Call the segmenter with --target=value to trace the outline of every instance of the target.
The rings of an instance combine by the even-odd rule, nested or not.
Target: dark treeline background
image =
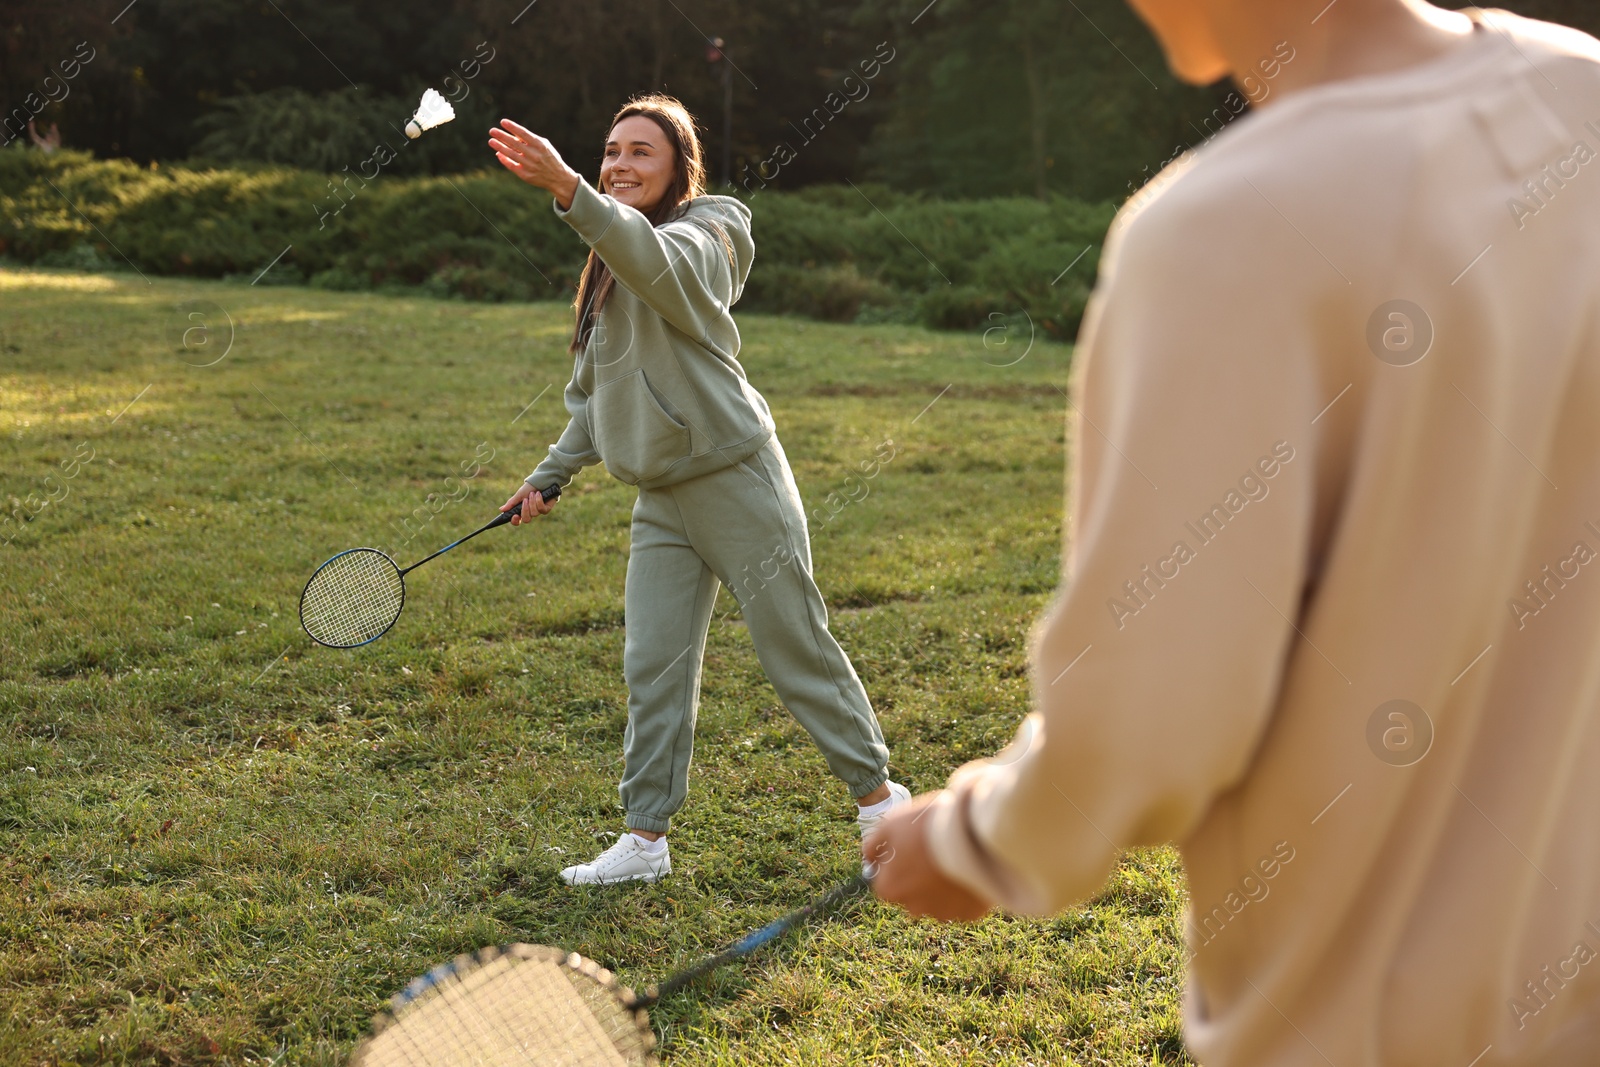
[[[509,115],[548,135],[579,169],[592,176],[608,117],[630,93],[656,88],[679,95],[701,119],[714,179],[722,178],[724,73],[732,83],[732,178],[790,189],[820,182],[873,180],[944,196],[1065,195],[1093,201],[1121,198],[1181,147],[1195,143],[1229,90],[1183,88],[1168,75],[1154,41],[1121,0],[890,0],[757,3],[741,0],[134,0],[5,0],[0,3],[0,102],[13,117],[28,98],[59,96],[37,115],[41,129],[58,122],[65,146],[146,162],[197,158],[275,162],[335,173],[368,157],[379,139],[393,143],[423,88],[431,85],[458,99],[458,119],[399,155],[394,172],[459,172],[489,164],[481,133],[493,119]],[[1518,11],[1600,32],[1600,7],[1591,0],[1507,0]],[[732,70],[707,63],[706,34],[724,37]],[[70,81],[60,75],[83,41],[94,53]],[[794,158],[772,155],[786,143]]]

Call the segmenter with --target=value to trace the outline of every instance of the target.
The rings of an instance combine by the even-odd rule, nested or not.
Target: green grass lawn
[[[596,467],[579,478],[552,515],[529,528],[493,531],[410,576],[406,614],[384,640],[350,653],[315,647],[297,626],[297,596],[310,571],[335,550],[368,543],[410,562],[488,519],[562,427],[568,311],[560,305],[479,305],[287,288],[0,270],[0,496],[12,517],[0,540],[0,1063],[341,1063],[390,994],[434,963],[485,944],[517,940],[570,946],[644,986],[844,878],[859,861],[852,803],[767,684],[726,591],[710,638],[691,799],[673,827],[674,875],[659,885],[568,890],[555,872],[602,849],[621,824],[615,787],[626,704],[619,663],[631,490]],[[813,520],[815,567],[838,634],[877,704],[899,779],[922,791],[1004,742],[1027,706],[1026,637],[1057,581],[1062,507],[1063,409],[1070,348],[1027,339],[1026,325],[985,336],[744,316],[744,364],[771,403]],[[1057,917],[939,926],[865,899],[670,1001],[652,1013],[668,1064],[1187,1064],[1179,1033],[1181,868],[1172,850],[1130,854],[1098,901]],[[870,482],[850,476],[888,438],[895,458]],[[185,319],[189,299],[224,308]]]

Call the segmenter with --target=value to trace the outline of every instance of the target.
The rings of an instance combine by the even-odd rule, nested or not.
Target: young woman
[[[581,468],[600,461],[620,480],[637,486],[625,596],[626,637],[622,663],[630,697],[621,794],[628,832],[593,861],[560,872],[568,885],[658,879],[672,869],[665,834],[685,798],[704,647],[719,581],[737,597],[761,664],[790,713],[804,726],[859,804],[858,821],[864,833],[910,793],[888,779],[886,746],[864,688],[828,628],[825,605],[811,574],[805,513],[765,400],[749,383],[737,357],[741,341],[729,308],[739,297],[754,255],[747,207],[732,198],[705,195],[703,160],[693,118],[675,98],[651,94],[631,100],[612,120],[597,188],[586,185],[544,138],[508,119],[490,131],[489,143],[502,165],[525,182],[553,193],[555,210],[591,248],[575,302],[574,374],[564,394],[571,421],[546,457],[500,510],[524,506],[515,526],[552,510],[538,490],[568,483]]]

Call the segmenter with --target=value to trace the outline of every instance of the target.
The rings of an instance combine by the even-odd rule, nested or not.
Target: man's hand
[[[990,908],[990,904],[944,874],[934,863],[926,838],[926,824],[922,819],[935,794],[926,794],[890,812],[863,842],[863,860],[876,866],[872,887],[880,898],[899,905],[913,915],[926,916],[945,921],[970,921],[982,917]]]
[[[554,502],[545,502],[541,494],[525,481],[516,493],[515,492],[499,510],[505,512],[511,510],[524,501],[520,514],[512,518],[511,525],[516,526],[532,521],[534,517],[548,514],[555,506]]]
[[[551,143],[543,137],[509,119],[504,119],[489,131],[489,146],[506,169],[527,183],[552,192],[563,210],[569,209],[581,177],[567,166]]]

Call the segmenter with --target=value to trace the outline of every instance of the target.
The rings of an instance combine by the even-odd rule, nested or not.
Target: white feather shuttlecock
[[[429,88],[425,92],[417,109],[412,118],[405,126],[405,132],[408,138],[413,139],[419,138],[422,132],[436,127],[455,118],[455,113],[450,103],[436,90]]]

